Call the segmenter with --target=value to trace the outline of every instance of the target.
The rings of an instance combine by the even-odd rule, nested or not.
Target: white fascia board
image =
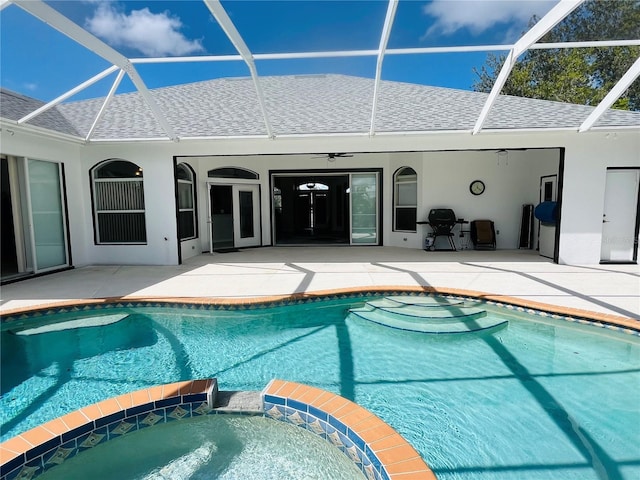
[[[290,134],[282,134],[277,136],[276,139],[282,139],[305,138],[324,138],[322,139],[331,138],[358,137],[369,137],[369,131],[363,131],[361,132],[353,132],[331,133],[312,133]]]
[[[30,124],[19,124],[14,120],[4,118],[0,118],[0,130],[17,133],[23,132],[42,136],[79,144],[85,144],[85,140],[81,137],[63,133]]]
[[[582,124],[579,128],[579,132],[584,132],[589,130],[597,121],[640,75],[640,56],[616,84],[608,93],[593,111]]]
[[[9,0],[0,0],[0,11],[1,11],[5,8],[11,4],[11,1]]]
[[[42,21],[111,63],[125,70],[140,93],[147,103],[156,119],[170,138],[175,139],[175,133],[146,87],[135,68],[127,58],[105,43],[79,26],[51,7],[40,0],[12,0],[16,5]]]
[[[123,139],[113,138],[93,139],[89,142],[94,145],[103,144],[112,144],[135,143],[145,142],[150,143],[172,143],[171,139],[164,137],[153,137],[149,138],[137,137],[133,137],[129,138],[121,138]],[[213,141],[246,140],[268,140],[272,139],[266,135],[248,135],[246,136],[213,136],[191,137],[180,137],[180,144],[192,142]]]
[[[99,74],[86,81],[74,88],[66,92],[62,95],[44,105],[18,120],[18,123],[25,123],[44,112],[54,107],[68,98],[69,98],[93,84],[109,75],[119,68],[116,66],[111,66]]]
[[[175,140],[168,137],[131,137],[127,138],[123,137],[124,138],[114,138],[96,139],[92,139],[87,143],[91,145],[106,144],[140,143],[142,142],[147,143],[176,143]]]
[[[207,141],[230,140],[268,140],[273,138],[266,135],[248,135],[244,136],[240,135],[229,135],[227,136],[205,136],[197,137],[199,136],[191,137],[181,137],[181,141]]]
[[[463,130],[422,130],[400,131],[380,131],[376,132],[376,136],[395,136],[400,137],[404,136],[431,135],[467,135],[472,133],[472,129],[465,129]]]
[[[256,91],[268,136],[273,138],[273,132],[266,109],[263,92],[259,80],[254,60],[252,54],[238,31],[223,7],[218,0],[203,0],[216,20],[236,49],[245,61],[249,69]]]
[[[377,58],[376,71],[374,84],[373,99],[369,135],[373,136],[375,129],[375,122],[377,106],[377,100],[383,61],[390,34],[398,4],[398,0],[389,0],[386,16],[381,35]]]
[[[473,129],[473,133],[476,134],[480,131],[494,103],[501,91],[518,57],[576,8],[586,0],[561,0],[558,4],[551,9],[548,13],[516,42],[507,56],[500,72],[486,101]]]
[[[612,131],[610,132],[623,131],[640,131],[640,125],[629,125],[625,126],[606,126],[592,127],[588,132],[607,132]]]
[[[507,129],[482,129],[482,135],[490,135],[501,134],[505,135],[518,134],[537,134],[560,133],[571,133],[578,134],[579,132],[577,127],[560,127],[556,128],[552,127],[548,127],[544,128],[529,128]],[[598,132],[640,130],[640,125],[636,126],[611,126],[595,127],[589,130],[591,132],[600,131]]]

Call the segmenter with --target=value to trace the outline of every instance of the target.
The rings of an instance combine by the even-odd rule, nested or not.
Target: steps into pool
[[[403,295],[398,295],[367,301],[363,307],[349,309],[350,314],[369,321],[392,328],[430,334],[459,334],[498,329],[507,325],[507,321],[487,316],[487,311],[475,304],[469,304],[462,300],[433,297],[422,297]]]

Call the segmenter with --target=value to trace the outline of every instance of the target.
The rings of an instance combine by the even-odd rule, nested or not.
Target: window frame
[[[416,223],[412,229],[398,228],[398,211],[401,210],[411,211],[412,210],[417,221],[417,190],[418,186],[416,170],[412,167],[408,166],[402,166],[395,171],[393,175],[393,208],[392,231],[397,232],[417,233],[417,225]],[[415,200],[413,204],[401,205],[399,203],[400,198],[399,191],[399,185],[415,184]],[[414,178],[402,179],[403,176]],[[410,171],[414,173],[408,174],[404,172]]]
[[[177,214],[176,223],[178,239],[180,242],[192,240],[198,238],[197,205],[197,198],[195,189],[196,185],[196,173],[190,165],[184,162],[181,162],[176,165],[176,206]],[[191,215],[193,222],[193,235],[191,236],[182,237],[182,232],[180,232],[180,213],[192,211]],[[180,206],[180,199],[179,184],[190,184],[191,203],[193,205],[189,208],[184,208]],[[178,178],[178,169],[183,167],[190,177],[190,180]]]
[[[144,184],[143,171],[141,167],[133,162],[119,158],[113,158],[100,162],[90,169],[92,209],[94,228],[94,241],[96,245],[147,245],[146,208],[144,194]],[[111,241],[104,241],[101,237],[100,225],[99,214],[140,214],[142,213],[144,237],[144,241],[130,242],[121,240]],[[117,183],[136,183],[140,185],[140,198],[143,208],[129,209],[98,209],[98,198],[97,200],[98,189],[97,185],[103,183]],[[122,162],[127,163],[136,168],[134,176],[128,177],[98,177],[98,173],[104,168],[115,162]],[[140,175],[136,175],[139,171]]]

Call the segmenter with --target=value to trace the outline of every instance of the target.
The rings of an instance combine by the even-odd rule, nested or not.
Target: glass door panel
[[[247,238],[254,237],[253,200],[253,195],[251,191],[241,191],[239,193],[239,209],[240,215],[239,222],[240,238]]]
[[[20,272],[18,256],[18,250],[16,241],[15,226],[13,214],[14,207],[13,202],[13,187],[10,181],[9,166],[9,162],[7,158],[1,158],[1,181],[2,187],[1,191],[2,195],[0,204],[1,208],[0,220],[2,226],[0,231],[1,237],[0,255],[1,263],[1,275],[3,279],[10,276],[18,274]]]
[[[30,197],[33,240],[35,255],[35,272],[41,271],[55,267],[68,265],[66,242],[64,214],[61,191],[60,167],[57,163],[34,160],[28,160],[28,177]]]
[[[211,240],[210,251],[214,252],[242,247],[257,246],[261,245],[259,185],[231,184],[210,184],[210,188]]]
[[[351,244],[379,244],[377,231],[378,219],[377,173],[351,174]]]
[[[233,226],[234,222],[233,213],[233,190],[231,185],[212,185],[210,187],[211,237],[210,235],[211,242],[210,251],[233,248],[234,246],[234,230]]]
[[[259,246],[261,242],[260,227],[260,216],[259,185],[233,185],[234,193],[234,227],[235,247],[240,247]]]

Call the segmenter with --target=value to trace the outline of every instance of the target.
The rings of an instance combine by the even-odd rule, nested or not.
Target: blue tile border
[[[95,420],[89,420],[84,424],[33,447],[0,466],[0,480],[13,480],[17,478],[32,479],[82,452],[108,441],[154,425],[205,415],[240,414],[257,415],[291,424],[303,428],[325,440],[338,449],[359,468],[367,479],[380,480],[391,477],[380,460],[366,442],[346,425],[332,415],[303,401],[276,395],[262,395],[263,411],[257,412],[228,411],[211,408],[215,401],[211,396],[217,391],[217,381],[212,378],[207,394],[180,394],[178,388],[176,396],[166,399],[172,402],[153,401],[125,409]],[[435,478],[430,475],[424,478]]]
[[[447,298],[489,305],[514,311],[559,320],[582,323],[623,333],[640,336],[640,321],[637,329],[582,316],[570,316],[557,313],[553,311],[554,306],[549,305],[547,310],[541,308],[535,309],[521,306],[506,302],[476,297],[472,295],[465,295],[441,292],[406,290],[400,289],[380,290],[373,289],[365,291],[344,292],[332,294],[323,294],[302,296],[295,294],[287,297],[274,300],[270,299],[248,303],[203,303],[201,299],[192,301],[168,302],[149,300],[139,300],[133,299],[126,301],[118,299],[105,299],[100,303],[94,303],[37,308],[28,308],[22,311],[6,314],[0,313],[0,324],[7,324],[22,321],[40,319],[48,315],[64,313],[75,313],[80,317],[90,313],[116,309],[132,313],[141,308],[153,308],[211,311],[247,311],[335,300],[372,299],[393,295]]]
[[[269,394],[263,394],[263,407],[266,417],[300,427],[322,438],[343,452],[362,472],[365,478],[371,478],[365,469],[366,466],[373,467],[374,479],[389,478],[382,463],[359,436],[336,418],[320,409],[308,404],[292,399]],[[284,409],[285,415],[273,415],[271,408],[275,406],[280,413],[279,405],[286,405]],[[292,421],[292,416],[297,414],[303,423]],[[353,449],[354,454],[357,455],[357,460],[350,455],[348,449]],[[313,427],[321,427],[322,432],[318,431]]]
[[[207,396],[212,394],[211,390],[209,394],[185,394],[158,401],[151,402],[120,411],[95,420],[89,420],[84,424],[31,448],[24,453],[0,465],[0,480],[11,480],[22,477],[32,479],[70,458],[97,445],[150,426],[188,418],[202,416],[202,405],[209,405]],[[144,421],[150,414],[154,414],[153,422],[145,423]],[[217,392],[217,383],[214,378],[210,389]],[[220,413],[207,407],[206,414]],[[158,408],[157,403],[169,404]],[[239,414],[243,412],[233,412]]]

